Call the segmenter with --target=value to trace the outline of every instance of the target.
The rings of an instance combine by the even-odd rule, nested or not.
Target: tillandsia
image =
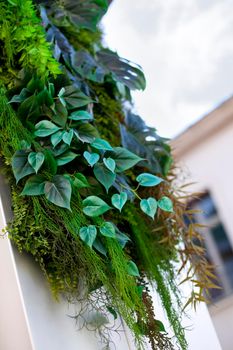
[[[11,187],[14,218],[7,228],[9,236],[20,251],[26,251],[33,255],[45,274],[56,298],[61,292],[71,302],[79,302],[82,306],[78,317],[85,319],[85,311],[90,308],[98,318],[95,323],[103,343],[110,344],[113,327],[109,326],[111,317],[114,321],[122,318],[134,335],[137,349],[145,348],[147,338],[152,349],[187,349],[187,343],[180,319],[182,304],[176,285],[177,262],[182,258],[182,270],[191,261],[191,265],[187,279],[192,281],[194,274],[200,274],[201,280],[194,280],[194,286],[199,288],[199,292],[193,292],[189,303],[203,300],[203,289],[213,286],[211,269],[204,255],[204,249],[194,242],[194,238],[201,239],[193,226],[185,226],[183,214],[190,215],[172,184],[172,156],[167,140],[158,136],[155,129],[147,126],[142,119],[125,106],[125,102],[131,103],[131,89],[145,89],[145,79],[141,68],[104,47],[101,40],[100,20],[107,10],[111,1],[103,0],[66,0],[60,1],[0,0],[1,20],[0,44],[1,56],[0,101],[1,155],[4,161],[3,169]],[[169,337],[162,323],[156,317],[148,285],[155,286],[177,340],[177,345]]]

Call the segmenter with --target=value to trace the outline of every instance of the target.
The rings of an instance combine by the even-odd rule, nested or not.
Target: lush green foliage
[[[110,344],[108,323],[111,317],[116,321],[121,316],[134,334],[138,350],[143,348],[145,337],[149,339],[152,349],[175,349],[162,324],[155,316],[148,284],[155,285],[181,348],[186,350],[187,346],[180,320],[181,303],[174,277],[176,272],[173,263],[180,254],[183,264],[196,253],[191,239],[186,239],[186,229],[182,218],[184,210],[183,205],[174,193],[169,176],[172,159],[167,141],[158,136],[155,129],[147,127],[142,119],[123,107],[125,101],[131,102],[130,89],[145,89],[145,79],[141,68],[102,46],[100,30],[96,26],[106,11],[110,0],[95,0],[35,1],[36,5],[30,0],[0,0],[1,17],[0,24],[2,29],[0,33],[1,53],[0,104],[1,155],[4,160],[4,170],[11,186],[14,220],[8,227],[10,237],[20,251],[26,251],[33,255],[47,277],[56,298],[61,293],[74,302],[80,301],[82,307],[79,314],[87,325],[84,312],[91,307],[103,343]],[[205,267],[203,263],[193,268],[198,272]],[[187,249],[179,249],[181,240],[185,241]],[[199,294],[194,294],[194,302],[201,298],[202,288]],[[39,13],[43,21],[44,29],[40,24]]]

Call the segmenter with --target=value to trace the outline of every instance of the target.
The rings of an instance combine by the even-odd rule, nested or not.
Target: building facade
[[[218,277],[218,283],[221,289],[216,289],[211,291],[211,297],[212,301],[208,308],[223,350],[232,350],[233,338],[232,326],[233,322],[233,98],[230,98],[217,108],[177,137],[172,143],[175,158],[180,167],[185,171],[186,182],[195,182],[190,186],[190,190],[196,192],[201,192],[200,199],[189,204],[195,209],[201,209],[202,213],[196,214],[195,220],[207,225],[207,228],[202,230],[205,240],[205,245],[209,261],[215,265],[215,272]]]

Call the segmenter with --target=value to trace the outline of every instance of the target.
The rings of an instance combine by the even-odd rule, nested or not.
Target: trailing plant
[[[26,251],[35,258],[49,281],[54,297],[64,294],[69,302],[78,302],[82,305],[80,313],[74,317],[98,332],[103,343],[107,346],[111,343],[111,332],[117,329],[115,323],[122,318],[134,335],[137,349],[145,348],[145,338],[149,340],[152,349],[175,349],[174,343],[169,337],[161,321],[156,319],[148,285],[156,288],[178,342],[178,348],[187,349],[184,331],[180,322],[182,303],[176,286],[177,263],[181,257],[183,270],[190,260],[191,264],[186,280],[193,280],[194,289],[188,304],[203,300],[202,292],[207,287],[213,288],[211,269],[204,257],[204,251],[193,241],[200,236],[190,224],[187,228],[182,215],[190,215],[173,185],[172,158],[167,140],[158,136],[155,129],[148,127],[141,118],[125,108],[125,101],[131,102],[130,89],[145,89],[145,79],[141,68],[106,48],[102,44],[98,23],[107,10],[110,0],[84,0],[42,1],[0,0],[0,9],[4,15],[0,21],[2,30],[0,35],[1,49],[0,112],[0,150],[4,163],[3,170],[11,187],[14,218],[7,228],[11,239],[21,252]],[[88,320],[86,315],[91,309],[94,320]],[[194,280],[194,273],[203,275],[200,280]]]

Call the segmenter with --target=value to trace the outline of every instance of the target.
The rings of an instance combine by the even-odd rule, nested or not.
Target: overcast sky
[[[104,19],[105,40],[110,47],[118,52],[121,56],[140,64],[143,68],[147,79],[147,87],[145,91],[134,93],[135,105],[140,115],[151,125],[156,126],[161,136],[173,137],[179,133],[233,94],[233,0],[118,0],[114,1]]]

